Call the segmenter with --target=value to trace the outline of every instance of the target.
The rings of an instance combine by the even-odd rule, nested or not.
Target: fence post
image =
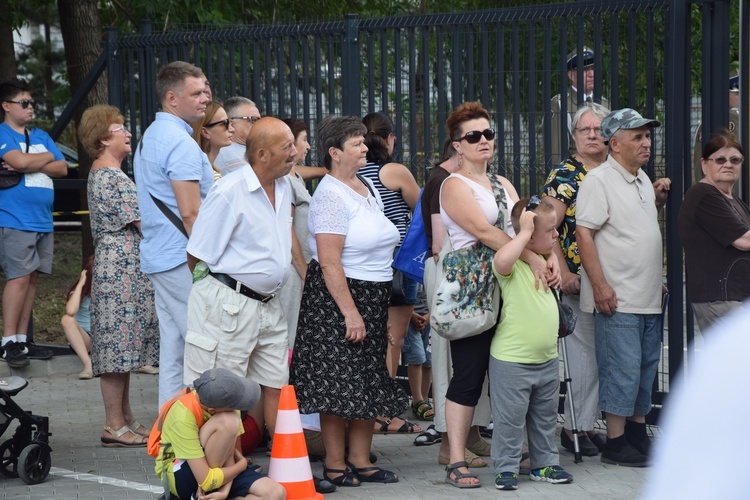
[[[122,111],[124,110],[121,62],[121,52],[118,47],[118,37],[117,30],[112,27],[108,27],[106,36],[105,49],[107,53],[107,59],[106,68],[108,79],[108,87],[109,103]]]
[[[343,99],[342,108],[343,115],[348,115],[361,116],[361,94],[360,71],[359,48],[358,40],[359,32],[359,16],[355,14],[347,14],[346,16],[344,37],[342,41],[342,57],[341,72],[342,94]]]
[[[669,352],[668,361],[670,389],[676,380],[683,361],[684,333],[683,311],[684,301],[683,276],[683,257],[678,231],[678,213],[684,191],[684,172],[686,168],[692,170],[684,139],[688,137],[689,117],[686,111],[690,109],[687,97],[685,76],[688,72],[690,53],[683,48],[688,46],[689,26],[688,8],[685,1],[673,0],[670,6],[670,17],[669,24],[671,33],[667,35],[670,42],[667,48],[666,73],[667,85],[665,95],[666,172],[672,183],[666,207],[667,213],[666,234],[667,256],[667,277],[670,296],[667,313],[669,330],[668,334]]]

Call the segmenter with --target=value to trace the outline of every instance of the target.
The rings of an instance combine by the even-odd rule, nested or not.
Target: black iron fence
[[[385,111],[393,117],[399,141],[394,156],[409,167],[421,183],[429,166],[436,161],[445,132],[444,121],[452,108],[463,101],[478,100],[489,110],[498,133],[496,168],[511,179],[521,195],[538,192],[551,166],[551,99],[569,86],[566,64],[568,52],[582,54],[584,46],[593,48],[595,63],[594,100],[607,96],[613,109],[632,106],[646,116],[659,118],[665,126],[655,132],[653,157],[646,170],[653,176],[670,176],[673,188],[664,219],[666,269],[671,296],[668,318],[670,375],[683,361],[684,334],[682,252],[675,224],[682,194],[691,183],[691,138],[701,117],[691,115],[691,71],[704,71],[704,88],[713,88],[707,73],[726,75],[729,41],[719,28],[728,26],[730,0],[717,0],[693,6],[683,0],[600,0],[470,12],[366,19],[351,15],[340,21],[292,25],[220,27],[160,33],[145,21],[139,34],[122,36],[110,30],[101,59],[91,76],[92,82],[107,67],[110,101],[124,112],[135,143],[156,114],[155,77],[160,66],[174,60],[186,60],[202,68],[219,100],[238,94],[253,99],[265,115],[300,118],[306,122],[314,145],[316,123],[329,113],[361,115],[371,111]],[[712,113],[702,113],[708,129],[718,128],[727,110],[726,92],[711,96]],[[704,26],[702,41],[691,38],[690,23],[698,15]],[[63,127],[77,105],[73,101],[61,119]],[[560,128],[563,147],[567,146],[567,123]],[[692,338],[692,322],[688,319],[688,339]],[[318,163],[314,149],[308,162]],[[695,51],[703,52],[703,59],[692,57]]]

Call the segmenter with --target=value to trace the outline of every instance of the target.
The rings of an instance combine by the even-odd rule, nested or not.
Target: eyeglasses
[[[110,129],[110,133],[115,134],[113,133],[121,132],[126,135],[129,132],[127,128],[123,125],[119,127],[111,130]]]
[[[243,120],[247,121],[251,124],[253,124],[262,118],[259,116],[238,116],[236,117],[232,117],[231,120]]]
[[[23,109],[27,109],[29,106],[34,107],[35,107],[35,103],[36,104],[34,100],[22,100],[20,101],[8,100],[4,102],[6,102],[18,104],[20,104]]]
[[[226,119],[210,123],[204,125],[204,128],[210,128],[215,126],[221,124],[227,129],[229,128],[229,124],[230,120],[231,119],[227,118]]]
[[[722,166],[728,161],[733,165],[737,166],[743,164],[744,158],[735,156],[735,157],[728,158],[724,157],[708,158],[708,160],[714,161],[717,165]]]
[[[489,141],[494,139],[495,135],[495,130],[489,128],[482,131],[472,131],[468,132],[462,137],[455,140],[461,142],[459,141],[466,140],[470,144],[476,144],[481,140],[481,136],[483,136]]]
[[[537,195],[532,195],[534,196],[531,196],[526,206],[527,211],[528,210],[533,210],[537,208],[541,203],[542,202],[541,198]]]
[[[601,131],[601,127],[586,127],[584,128],[576,128],[577,131],[582,134],[586,136],[587,136],[592,132],[590,131],[594,131],[596,135],[600,135]]]

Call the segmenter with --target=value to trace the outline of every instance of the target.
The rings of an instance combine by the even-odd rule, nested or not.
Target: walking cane
[[[582,462],[582,457],[579,446],[578,435],[579,431],[577,427],[570,375],[570,371],[566,345],[566,337],[559,338],[563,357],[564,375],[564,381],[566,388],[566,395],[569,399],[570,415],[574,445],[574,462],[578,463]],[[564,428],[562,432],[565,432]]]

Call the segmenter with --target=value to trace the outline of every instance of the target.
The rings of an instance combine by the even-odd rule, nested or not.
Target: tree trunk
[[[11,24],[11,16],[7,15],[0,15],[0,82],[6,81],[17,76],[17,70],[14,47],[13,34],[13,28]],[[0,12],[5,13],[10,13],[10,6],[8,0],[0,0]]]
[[[97,0],[58,0],[58,6],[61,30],[65,48],[65,55],[71,87],[71,94],[75,92],[81,85],[96,61],[102,49],[101,43],[102,33],[97,5]],[[106,77],[103,75],[77,108],[73,123],[74,129],[84,110],[96,104],[104,104],[108,102]],[[93,253],[93,243],[88,215],[82,218],[82,260]],[[90,168],[91,160],[79,143],[78,147],[79,163],[79,178],[87,179]],[[87,200],[85,190],[81,194],[82,207],[87,210]]]

